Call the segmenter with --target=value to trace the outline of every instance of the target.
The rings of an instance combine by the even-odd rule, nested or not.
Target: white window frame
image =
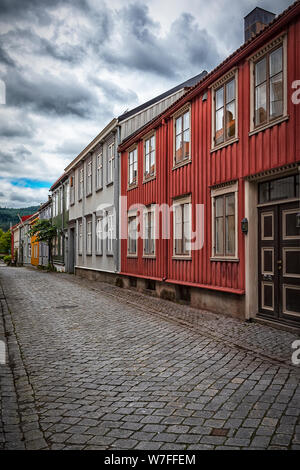
[[[92,218],[87,218],[86,221],[86,253],[87,255],[91,255],[92,253]]]
[[[96,254],[99,255],[103,255],[103,218],[102,216],[98,216],[96,219]]]
[[[129,211],[127,215],[127,257],[130,258],[137,258],[138,254],[138,239],[137,234],[138,220],[137,211]],[[136,235],[135,242],[136,240],[135,249],[136,247],[135,252],[131,251],[130,250],[130,240],[131,226],[130,219],[135,219],[135,227]]]
[[[234,68],[225,75],[211,86],[211,91],[212,103],[211,110],[212,108],[211,125],[212,130],[211,137],[211,151],[214,151],[238,141],[238,85],[238,69]],[[220,88],[225,87],[227,83],[234,79],[235,81],[235,135],[217,144],[215,142],[216,120],[216,93]],[[224,121],[224,140],[226,130]],[[223,118],[225,120],[225,113]],[[224,108],[224,113],[226,111]]]
[[[128,189],[136,187],[138,183],[138,148],[139,147],[135,146],[133,148],[129,149],[128,154]],[[134,181],[134,173],[136,167],[136,178]],[[132,173],[131,171],[132,168]]]
[[[192,210],[191,195],[173,200],[173,204],[172,208],[173,214],[173,259],[191,259],[191,251],[190,249],[183,253],[176,253],[176,239],[182,239],[176,236],[177,229],[176,231],[177,222],[176,215],[178,206],[189,205],[188,211],[189,215],[189,240],[187,237],[187,243],[191,243],[192,229]],[[184,221],[181,219],[181,233],[185,233]]]
[[[155,217],[156,215],[155,210],[155,206],[152,205],[147,207],[144,211],[143,216],[143,257],[148,258],[155,258],[156,254],[156,238],[155,240],[156,230]],[[146,240],[148,240],[148,247],[152,240],[153,248],[153,252],[146,252]],[[151,214],[150,217],[151,223],[150,228],[150,232],[151,236],[152,237],[148,238],[149,230],[148,222],[149,214]]]
[[[114,230],[114,215],[112,211],[108,211],[106,212],[107,230],[107,239],[106,250],[106,254],[110,256],[113,255],[113,250]]]
[[[155,178],[156,174],[156,134],[157,133],[153,132],[152,133],[144,138],[143,145],[144,152],[143,159],[144,170],[143,173],[143,178],[144,182],[145,182],[154,178]],[[152,174],[150,170],[151,164],[152,154],[154,154],[154,170]],[[149,151],[150,152],[146,153],[146,147],[148,140],[149,142]],[[149,171],[147,174],[147,156],[149,160]],[[151,146],[151,141],[154,137],[154,147]]]
[[[78,254],[81,255],[82,255],[83,243],[83,221],[82,219],[78,221]]]
[[[73,205],[75,202],[75,179],[74,175],[75,174],[71,175],[69,179],[70,197],[70,205]]]
[[[79,181],[78,188],[78,200],[81,201],[83,197],[83,193],[84,175],[84,169],[83,164],[80,169],[79,167],[78,174]]]
[[[107,184],[110,184],[114,182],[114,172],[115,150],[115,146],[114,142],[109,145],[108,144],[107,168]]]
[[[96,175],[96,189],[101,189],[103,186],[103,153],[102,151],[98,153],[96,159],[97,168]]]
[[[175,113],[174,113],[172,117],[173,117],[173,167],[176,168],[191,162],[192,158],[191,155],[192,143],[191,122],[191,107],[189,102],[184,108],[182,108]],[[181,160],[176,161],[176,122],[179,118],[183,118],[183,116],[187,113],[189,113],[189,154],[188,158],[184,158]]]
[[[211,261],[239,261],[238,254],[238,182],[235,183],[211,189],[211,200],[212,216],[211,220],[212,248]],[[215,252],[215,199],[220,196],[224,196],[231,193],[234,193],[235,201],[235,251],[234,255],[216,255]]]
[[[90,158],[87,163],[87,167],[86,184],[86,196],[90,196],[88,195],[92,194],[92,158]]]

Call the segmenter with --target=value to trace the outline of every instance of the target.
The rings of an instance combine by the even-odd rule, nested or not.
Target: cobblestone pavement
[[[0,365],[1,391],[0,448],[53,449],[161,449],[165,450],[198,449],[267,449],[300,449],[299,394],[300,369],[289,364],[294,335],[261,325],[248,324],[197,310],[105,284],[81,280],[70,275],[52,274],[24,268],[9,268],[0,266],[0,300],[1,306],[0,339],[5,339],[8,348],[7,365]]]

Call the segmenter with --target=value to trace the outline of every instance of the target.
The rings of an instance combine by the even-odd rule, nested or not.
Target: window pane
[[[184,114],[183,119],[183,130],[189,129],[189,112],[188,112]]]
[[[182,160],[183,156],[182,151],[182,138],[181,133],[180,135],[176,137],[176,157],[175,155],[176,161],[178,161]]]
[[[222,87],[216,91],[215,97],[216,101],[216,110],[217,110],[222,107],[223,107],[224,103],[224,88]]]
[[[226,206],[225,211],[226,209],[226,215],[234,215],[235,213],[235,198],[234,194],[229,194],[231,195],[226,196]]]
[[[226,255],[234,255],[235,253],[235,217],[231,215],[226,217]]]
[[[255,121],[256,125],[260,124],[266,121],[267,117],[266,98],[266,84],[261,84],[263,85],[258,86],[255,91]]]
[[[268,202],[269,200],[269,182],[265,182],[267,183],[261,183],[259,186],[259,202],[261,203]]]
[[[264,215],[263,218],[263,238],[273,238],[273,216],[271,215]]]
[[[263,291],[264,297],[264,301],[263,306],[273,308],[273,285],[271,285],[265,284],[264,286],[263,284],[264,293]]]
[[[273,181],[270,182],[270,200],[274,200],[290,198],[294,197],[294,175],[289,177]]]
[[[232,101],[232,102],[226,105],[226,137],[229,138],[234,137],[235,135],[235,101]]]
[[[290,312],[300,313],[300,289],[298,288],[291,288],[287,287],[285,292],[286,294],[286,310]]]
[[[223,255],[223,230],[224,232],[223,225],[223,217],[218,217],[220,218],[216,218],[216,222],[215,239],[215,254],[218,255]]]
[[[280,47],[280,48],[271,53],[269,57],[270,77],[282,71],[282,47]]]
[[[184,138],[183,147],[183,158],[187,158],[189,155],[189,142],[190,138],[189,134],[189,130],[185,130],[187,131],[184,131],[183,140]]]
[[[226,84],[226,103],[228,103],[233,100],[235,99],[235,79],[232,80]]]
[[[263,272],[268,272],[272,273],[273,271],[273,250],[265,250],[267,249],[263,250]]]
[[[221,108],[220,110],[216,112],[216,127],[215,140],[216,144],[224,141],[224,108]]]
[[[150,153],[149,152],[150,141],[148,140],[146,140],[145,146],[146,154]]]
[[[270,84],[270,118],[274,118],[282,115],[283,113],[283,88],[282,73],[280,73],[272,78],[271,77]]]
[[[222,196],[215,198],[215,203],[216,217],[220,217],[223,216],[224,199],[223,196]]]
[[[297,214],[296,212],[293,212],[285,214],[286,222],[285,220],[286,226],[286,236],[294,237],[298,237],[300,234],[300,228],[297,227]]]
[[[288,250],[290,251],[286,251],[286,273],[289,274],[300,275],[300,251],[298,250]]]
[[[180,134],[182,130],[182,119],[181,117],[177,119],[176,120],[176,135]]]
[[[265,57],[255,65],[255,84],[256,86],[261,84],[262,83],[266,80],[266,59]]]

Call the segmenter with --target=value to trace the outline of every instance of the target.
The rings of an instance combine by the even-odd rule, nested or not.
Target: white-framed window
[[[144,140],[144,178],[145,180],[154,176],[156,172],[156,157],[155,134],[154,134]]]
[[[114,150],[114,143],[113,143],[108,146],[108,150],[107,169],[107,182],[108,184],[114,181],[114,157],[115,159]]]
[[[96,165],[97,163],[96,180],[96,189],[98,189],[102,188],[103,184],[103,155],[102,150],[97,156],[96,161],[97,159]]]
[[[107,254],[112,255],[113,253],[113,243],[114,225],[113,227],[114,220],[113,213],[109,211],[106,213],[107,225]]]
[[[63,195],[63,189],[64,188],[60,187],[59,192],[59,213],[62,214],[63,212],[63,202],[64,204]]]
[[[87,195],[91,194],[92,190],[92,159],[90,159],[87,163],[87,174],[86,179],[87,177],[86,186],[87,184],[86,191],[86,195]]]
[[[178,199],[173,202],[173,228],[174,236],[173,253],[174,257],[190,257],[191,229],[192,220],[191,209],[191,197],[189,196],[182,199]]]
[[[211,190],[212,206],[212,259],[237,259],[238,249],[238,234],[237,230],[238,220],[238,183],[237,183],[223,187],[217,188]]]
[[[75,180],[74,175],[71,175],[69,179],[70,197],[70,205],[73,205],[75,202]]]
[[[228,143],[237,138],[237,107],[238,75],[238,70],[234,69],[229,72],[219,80],[212,86],[212,98],[213,102],[212,107],[212,148],[221,146],[224,144]]]
[[[127,255],[130,256],[137,256],[137,214],[135,213],[129,213],[128,216],[128,229],[127,250]]]
[[[96,254],[98,255],[102,255],[103,253],[103,217],[97,217],[96,222]]]
[[[175,166],[190,160],[191,159],[190,144],[190,109],[188,108],[183,111],[175,116],[174,117],[174,146],[175,150],[174,155],[174,164]]]
[[[86,228],[86,244],[87,254],[92,254],[92,219],[87,219]]]
[[[81,219],[78,223],[78,254],[82,255],[83,241],[83,226],[82,221]]]
[[[78,200],[81,200],[83,196],[83,192],[84,178],[84,170],[83,165],[79,170],[79,177],[78,194]]]
[[[153,206],[149,206],[144,212],[143,229],[144,233],[143,240],[143,252],[144,256],[155,256],[155,211]]]
[[[69,183],[66,183],[65,187],[66,193],[66,209],[68,212],[70,205],[70,187]]]
[[[254,132],[274,124],[282,119],[287,117],[287,38],[285,34],[268,43],[265,47],[250,58],[250,96],[251,100],[250,113],[250,131]]]
[[[137,183],[137,175],[138,159],[137,155],[138,155],[137,147],[129,151],[128,158],[128,186],[135,186]]]
[[[28,247],[28,255],[30,259],[32,255],[32,247],[31,242],[29,242]]]

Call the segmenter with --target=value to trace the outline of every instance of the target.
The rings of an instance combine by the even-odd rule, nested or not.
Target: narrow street
[[[151,450],[212,449],[300,449],[300,383],[300,367],[291,365],[292,343],[297,338],[294,334],[253,323],[246,323],[159,299],[140,293],[97,282],[82,280],[60,272],[51,274],[30,268],[14,268],[0,265],[0,340],[5,341],[7,349],[6,364],[0,364],[1,393],[0,398],[0,449],[147,449]]]

